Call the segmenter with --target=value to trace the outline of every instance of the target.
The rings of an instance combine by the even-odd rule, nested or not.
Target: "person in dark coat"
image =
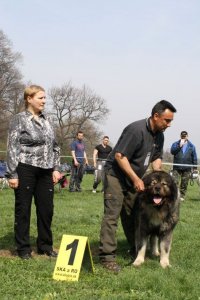
[[[188,183],[191,175],[191,171],[197,169],[197,155],[195,146],[188,140],[188,132],[186,131],[182,131],[180,135],[180,139],[172,144],[171,149],[171,153],[174,157],[173,164],[173,176],[179,186],[179,180],[180,182],[180,198],[183,202],[187,191]]]

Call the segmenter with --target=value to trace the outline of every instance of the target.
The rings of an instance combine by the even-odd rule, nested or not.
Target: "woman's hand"
[[[61,173],[58,171],[53,171],[52,175],[53,179],[53,183],[56,184],[57,184],[61,177]]]
[[[18,188],[19,184],[19,179],[8,179],[9,186],[14,189]]]

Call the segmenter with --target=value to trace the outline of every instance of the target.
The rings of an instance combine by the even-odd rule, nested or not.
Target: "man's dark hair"
[[[109,137],[108,136],[104,136],[103,139],[109,139]]]
[[[181,137],[184,137],[188,135],[188,132],[186,131],[181,131],[181,135],[180,133]]]
[[[81,130],[79,130],[76,134],[77,137],[79,133],[83,134],[83,131]]]
[[[151,114],[152,117],[155,113],[161,114],[167,109],[171,110],[170,111],[175,113],[176,112],[177,112],[176,108],[169,102],[165,100],[162,100],[156,104],[153,108]]]

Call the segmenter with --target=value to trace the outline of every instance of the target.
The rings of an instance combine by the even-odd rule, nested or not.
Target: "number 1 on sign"
[[[66,250],[72,249],[71,252],[68,263],[68,265],[73,265],[74,263],[74,261],[78,245],[79,240],[77,239],[74,240],[74,241],[66,246]]]
[[[63,235],[55,267],[54,271],[53,278],[57,280],[78,281],[79,276],[83,259],[85,253],[85,257],[88,261],[88,258],[93,272],[93,265],[91,253],[90,251],[88,237],[82,236]],[[86,264],[86,259],[85,262]]]

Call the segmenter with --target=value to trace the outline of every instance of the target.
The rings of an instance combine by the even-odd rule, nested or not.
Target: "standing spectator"
[[[161,170],[161,163],[164,139],[164,132],[171,124],[174,114],[176,110],[172,104],[167,101],[162,100],[153,107],[151,114],[149,118],[136,121],[128,125],[123,131],[116,145],[110,154],[105,165],[104,200],[104,214],[101,226],[99,255],[101,264],[107,269],[116,273],[120,271],[120,267],[116,261],[116,252],[117,248],[116,233],[118,222],[120,214],[124,231],[130,246],[134,247],[133,223],[134,221],[132,215],[136,192],[140,192],[144,190],[144,185],[142,177],[151,162],[154,170]]]
[[[56,257],[57,253],[52,248],[53,243],[51,227],[53,212],[53,202],[54,186],[60,178],[59,166],[60,162],[59,158],[60,150],[56,141],[54,131],[54,126],[49,116],[43,112],[46,101],[45,91],[42,87],[35,85],[31,85],[24,90],[24,97],[26,110],[14,116],[11,121],[8,136],[7,159],[7,174],[9,186],[14,189],[15,195],[15,239],[18,256],[23,259],[27,259],[31,258],[31,248],[29,238],[31,210],[32,197],[34,197],[36,207],[38,235],[37,240],[37,248],[38,254],[45,254],[51,257]]]
[[[95,170],[94,176],[93,193],[97,193],[96,192],[97,187],[102,180],[102,184],[103,184],[104,178],[104,166],[107,158],[112,149],[108,144],[109,144],[109,138],[108,136],[104,136],[101,144],[97,145],[94,150],[93,155],[93,162]],[[105,188],[102,188],[102,192],[104,189]]]
[[[172,144],[171,149],[171,153],[174,157],[173,164],[173,175],[178,185],[179,183],[179,178],[180,180],[180,200],[183,202],[187,191],[188,184],[190,177],[192,168],[193,170],[197,169],[197,157],[195,146],[188,140],[188,135],[187,131],[182,131],[180,135],[180,139]],[[194,165],[194,167],[191,167],[191,165]]]
[[[85,146],[83,142],[83,138],[84,136],[83,132],[79,130],[76,136],[76,140],[73,141],[71,145],[71,153],[73,158],[72,163],[71,173],[69,187],[69,191],[72,192],[81,192],[81,183],[83,178],[84,170],[84,164],[88,165],[88,161],[87,156],[85,150]]]

